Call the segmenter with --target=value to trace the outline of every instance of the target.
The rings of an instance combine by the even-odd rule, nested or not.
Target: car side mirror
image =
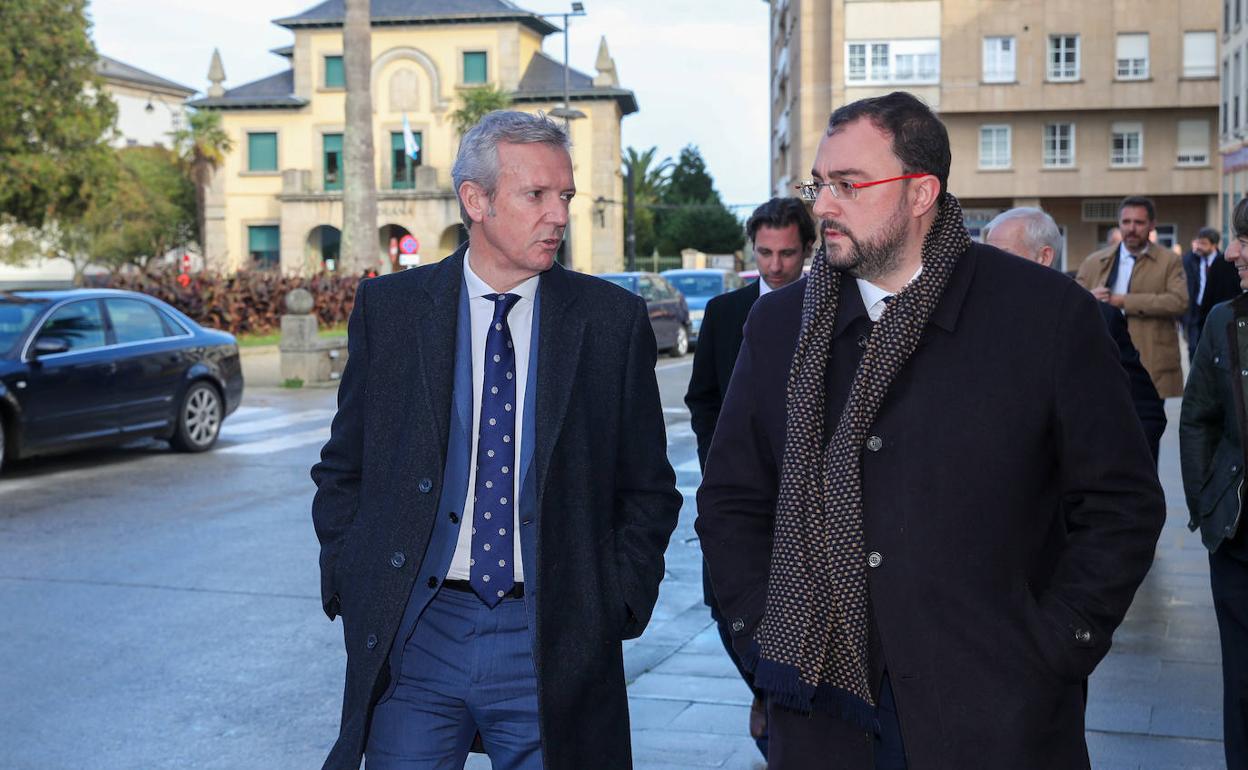
[[[44,337],[36,340],[33,350],[34,356],[37,358],[43,356],[68,352],[70,348],[69,344],[63,339],[54,337]]]

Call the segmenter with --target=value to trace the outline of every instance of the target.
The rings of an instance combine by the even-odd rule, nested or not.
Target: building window
[[[324,57],[324,88],[345,88],[345,77],[343,67],[343,57],[339,55]]]
[[[1210,144],[1210,126],[1208,120],[1196,120],[1178,120],[1177,161],[1178,166],[1209,166]]]
[[[1149,74],[1148,45],[1149,41],[1147,33],[1121,33],[1117,35],[1116,52],[1116,77],[1121,80],[1146,79]]]
[[[940,41],[936,39],[872,42],[851,42],[846,44],[846,83],[856,85],[909,84],[934,84],[939,82],[940,56]]]
[[[866,79],[866,45],[861,43],[849,43],[848,48],[847,77],[848,81],[862,81]]]
[[[1011,130],[1009,125],[982,125],[980,129],[979,148],[979,168],[984,169],[1002,169],[1009,168],[1011,164]]]
[[[1015,42],[1013,36],[1005,37],[985,37],[983,41],[982,80],[987,83],[1003,83],[1014,82],[1016,78],[1015,69]]]
[[[1047,76],[1050,81],[1071,81],[1078,80],[1080,75],[1079,50],[1079,35],[1051,35],[1049,39]]]
[[[256,133],[248,133],[248,170],[255,172],[274,171],[278,170],[277,145],[277,134],[272,132]]]
[[[1045,125],[1044,133],[1043,166],[1051,168],[1066,168],[1075,166],[1075,125],[1071,123],[1054,123]]]
[[[391,185],[393,189],[410,189],[414,187],[414,180],[415,168],[420,165],[423,152],[423,138],[421,132],[413,132],[416,150],[414,159],[406,153],[403,132],[391,132]]]
[[[323,190],[328,191],[342,190],[343,182],[342,178],[343,156],[343,139],[342,134],[323,134]]]
[[[487,52],[463,52],[463,84],[478,85],[488,83]]]
[[[1230,65],[1228,59],[1224,59],[1222,63],[1222,75],[1221,82],[1222,94],[1221,117],[1221,135],[1229,135],[1230,99],[1229,101],[1230,81]]]
[[[1242,81],[1241,70],[1241,55],[1239,51],[1235,51],[1233,58],[1231,116],[1232,114],[1232,128],[1234,132],[1238,133],[1241,124],[1240,107],[1241,100],[1240,95]]]
[[[1170,250],[1178,241],[1177,236],[1177,225],[1173,224],[1157,224],[1155,228],[1157,239],[1157,245]]]
[[[1189,78],[1203,78],[1216,76],[1216,33],[1211,31],[1184,32],[1183,65],[1183,76]]]
[[[252,266],[261,269],[276,269],[280,263],[280,228],[274,224],[265,226],[248,226],[249,253]]]
[[[1142,124],[1137,122],[1116,122],[1111,125],[1111,150],[1110,165],[1116,167],[1138,167],[1142,165]]]

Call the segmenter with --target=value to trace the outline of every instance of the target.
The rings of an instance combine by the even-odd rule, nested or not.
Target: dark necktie
[[[489,294],[484,297],[494,302],[494,313],[486,338],[484,376],[481,402],[476,471],[470,565],[470,585],[487,606],[494,607],[514,586],[513,543],[514,505],[512,475],[515,471],[516,379],[515,355],[506,316],[520,298],[517,294]]]

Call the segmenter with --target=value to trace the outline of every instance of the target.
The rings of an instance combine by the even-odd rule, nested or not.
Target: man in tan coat
[[[1122,243],[1095,252],[1088,256],[1079,269],[1076,280],[1098,299],[1122,311],[1127,319],[1129,334],[1161,398],[1181,396],[1183,387],[1177,328],[1177,322],[1188,307],[1188,294],[1181,258],[1170,251],[1150,242],[1149,237],[1155,225],[1155,206],[1147,197],[1131,196],[1123,199],[1119,208],[1119,228],[1122,234]]]

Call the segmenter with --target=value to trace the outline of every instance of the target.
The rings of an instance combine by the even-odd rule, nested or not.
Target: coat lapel
[[[455,352],[465,245],[435,267],[429,281],[420,283],[425,296],[416,311],[417,330],[411,341],[416,346],[415,371],[409,380],[419,387],[412,387],[407,412],[410,416],[424,409],[431,411],[441,456],[445,463],[455,368]],[[419,442],[428,437],[411,437]]]
[[[541,299],[536,404],[534,469],[537,474],[537,498],[541,501],[551,457],[564,422],[578,366],[585,323],[585,316],[571,312],[578,298],[564,268],[557,264],[541,276],[540,286]]]

